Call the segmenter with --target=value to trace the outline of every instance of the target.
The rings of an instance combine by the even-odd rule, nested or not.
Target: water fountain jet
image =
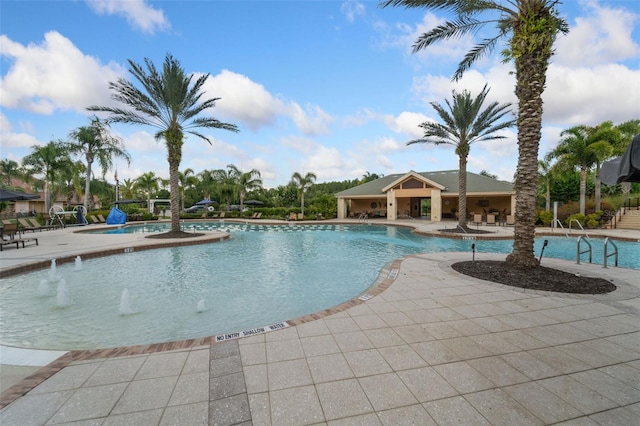
[[[42,296],[49,296],[49,283],[47,279],[41,279],[40,282],[38,289],[38,294]]]
[[[83,268],[82,261],[80,256],[77,256],[75,259],[75,271],[81,271]]]
[[[63,308],[71,305],[66,285],[66,281],[64,279],[60,279],[57,289],[57,306]]]
[[[202,299],[198,302],[197,307],[197,312],[199,313],[203,312],[207,310],[206,303],[204,299]]]
[[[129,291],[128,289],[124,289],[121,296],[120,306],[119,311],[120,311],[120,315],[130,315],[134,313],[130,305],[130,300]]]

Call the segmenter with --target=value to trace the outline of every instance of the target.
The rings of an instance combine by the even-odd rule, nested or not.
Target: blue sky
[[[367,172],[380,174],[457,169],[458,162],[452,147],[424,145],[405,146],[405,142],[422,136],[417,124],[437,118],[429,102],[444,103],[454,89],[478,93],[486,83],[491,89],[487,100],[516,104],[511,64],[502,64],[498,51],[476,64],[457,84],[450,79],[462,56],[475,44],[470,37],[438,44],[418,54],[411,54],[411,46],[417,36],[447,19],[419,9],[379,8],[377,1],[152,1],[134,0],[0,1],[0,157],[19,161],[31,151],[31,146],[66,138],[70,131],[90,123],[89,105],[112,105],[107,83],[123,76],[129,80],[127,58],[142,64],[147,57],[159,66],[168,52],[177,58],[188,73],[210,73],[205,89],[208,96],[221,98],[209,114],[240,127],[240,133],[204,130],[213,145],[191,136],[184,145],[181,169],[192,168],[196,173],[233,164],[244,171],[258,169],[267,188],[288,183],[293,172],[315,172],[319,182],[359,178]],[[578,124],[596,125],[607,119],[617,123],[640,117],[640,4],[636,1],[566,1],[558,7],[571,26],[570,34],[559,38],[548,74],[540,156],[554,148],[562,130]],[[121,138],[133,159],[129,166],[121,159],[117,163],[119,179],[134,179],[148,170],[168,179],[165,144],[155,141],[150,127],[114,125],[111,132]],[[505,132],[506,139],[472,145],[468,169],[474,172],[485,170],[511,181],[517,162],[516,128]],[[113,182],[113,169],[105,177]]]

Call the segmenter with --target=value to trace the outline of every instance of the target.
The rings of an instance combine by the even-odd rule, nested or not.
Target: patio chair
[[[225,219],[225,212],[221,212],[219,218],[223,219],[224,217]]]
[[[257,213],[255,218],[258,219],[260,219],[262,214],[262,212],[259,212]]]
[[[89,217],[92,223],[95,224],[99,224],[101,223],[99,219],[94,215],[90,215]]]
[[[5,241],[5,237],[8,237],[10,241],[11,240],[15,240],[17,235],[19,240],[20,237],[20,230],[17,223],[11,223],[6,222],[2,223],[4,224],[2,228],[2,240]]]
[[[496,226],[496,218],[495,214],[487,214],[486,219],[486,225],[491,225]]]
[[[27,218],[27,221],[31,223],[36,229],[45,230],[49,230],[57,228],[55,227],[57,226],[49,225],[42,225],[34,218]]]
[[[304,220],[304,215],[302,213],[298,213],[297,218],[297,220]]]
[[[102,223],[106,223],[106,220],[103,215],[99,214],[97,216],[101,224]]]
[[[513,226],[515,223],[515,219],[513,215],[507,215],[506,218],[506,225],[509,226]]]
[[[472,224],[478,226],[482,224],[482,214],[474,214],[474,216]]]
[[[28,219],[22,218],[17,218],[18,222],[23,232],[29,231],[34,232],[36,231],[34,230],[42,231],[42,228],[38,225],[37,227],[35,226],[31,223],[26,220]]]

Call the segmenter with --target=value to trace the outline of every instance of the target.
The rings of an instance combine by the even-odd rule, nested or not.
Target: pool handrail
[[[604,247],[603,268],[607,268],[608,261],[608,257],[614,256],[614,266],[618,267],[618,248],[616,244],[611,240],[607,236],[604,241]],[[609,242],[614,248],[613,252],[609,254],[608,251],[608,246]]]
[[[589,263],[592,263],[592,248],[591,244],[588,239],[583,239],[583,236],[579,236],[577,240],[577,259],[576,263],[580,265],[580,256],[585,253],[589,253]],[[581,251],[580,252],[581,241],[584,241],[588,246],[587,250]]]

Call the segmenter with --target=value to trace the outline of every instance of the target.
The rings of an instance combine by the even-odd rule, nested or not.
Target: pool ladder
[[[617,245],[611,240],[607,237],[604,241],[604,249],[603,264],[603,268],[607,268],[608,262],[609,257],[614,257],[614,266],[618,267],[618,255],[619,253]],[[580,265],[580,256],[583,254],[588,253],[588,259],[589,263],[592,263],[592,246],[588,239],[584,239],[580,235],[577,240],[577,248],[576,263]],[[585,250],[581,251],[581,242],[585,242],[588,247]],[[608,250],[610,244],[613,248],[613,250],[610,254]]]
[[[368,214],[364,213],[360,215],[358,219],[359,224],[369,224]]]

